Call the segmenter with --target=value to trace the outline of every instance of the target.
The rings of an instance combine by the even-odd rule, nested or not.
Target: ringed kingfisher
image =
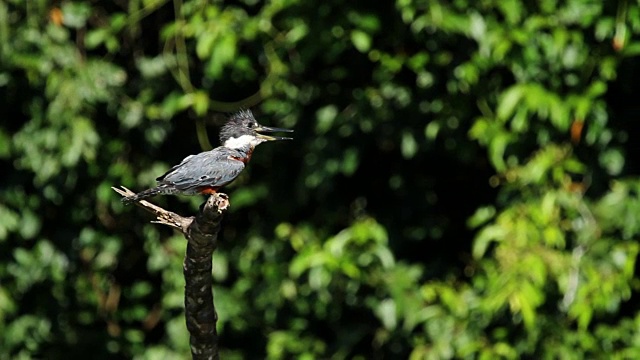
[[[161,176],[156,179],[158,186],[154,187],[121,199],[126,204],[161,194],[191,195],[204,194],[210,195],[215,193],[222,187],[228,184],[238,176],[249,161],[256,146],[266,141],[285,140],[291,140],[291,138],[265,135],[258,132],[292,132],[293,130],[262,126],[256,120],[250,110],[242,110],[230,116],[227,122],[221,129],[219,138],[222,145],[212,150],[188,156]]]

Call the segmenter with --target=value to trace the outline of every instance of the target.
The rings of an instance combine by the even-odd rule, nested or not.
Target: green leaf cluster
[[[124,185],[138,191],[153,185],[156,177],[188,155],[216,146],[217,128],[225,121],[221,114],[251,107],[262,124],[295,129],[293,142],[259,145],[248,168],[226,190],[232,200],[212,263],[222,358],[315,359],[407,358],[412,359],[566,359],[640,359],[640,315],[634,301],[639,296],[640,168],[638,161],[637,74],[640,70],[640,4],[631,2],[489,0],[361,2],[148,0],[120,2],[3,0],[0,6],[0,359],[85,358],[188,359],[190,339],[184,322],[182,260],[186,245],[181,235],[147,222],[147,214],[122,205],[110,186]],[[195,213],[203,198],[157,197],[158,204],[185,215]]]

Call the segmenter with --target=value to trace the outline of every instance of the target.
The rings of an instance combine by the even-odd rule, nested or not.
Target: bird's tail
[[[126,204],[130,204],[130,203],[146,199],[147,198],[152,197],[159,194],[164,194],[171,193],[171,189],[170,185],[163,184],[156,187],[145,190],[130,196],[124,197],[121,201]]]

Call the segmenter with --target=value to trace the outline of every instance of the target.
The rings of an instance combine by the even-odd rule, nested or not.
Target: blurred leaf
[[[418,146],[416,140],[410,132],[404,132],[402,135],[401,150],[402,154],[405,159],[410,159],[416,154]]]
[[[210,52],[210,59],[207,68],[207,75],[212,78],[218,78],[221,74],[223,69],[228,63],[232,62],[236,55],[236,43],[237,41],[236,36],[230,33],[227,33],[217,38],[215,42],[212,44]]]
[[[524,95],[525,88],[521,85],[516,85],[506,90],[501,97],[499,105],[497,109],[497,115],[500,120],[505,120],[512,116],[516,109]]]
[[[368,33],[358,30],[353,30],[351,33],[351,40],[354,46],[358,51],[363,52],[367,52],[371,47],[372,40]]]
[[[477,209],[475,213],[468,219],[467,223],[469,227],[475,228],[485,223],[494,217],[496,211],[495,207],[491,206],[486,206]]]
[[[625,161],[624,157],[619,151],[615,149],[611,149],[604,152],[600,154],[599,161],[602,166],[606,168],[608,173],[613,176],[619,175],[623,168]]]
[[[328,105],[317,110],[316,115],[317,121],[316,130],[319,134],[323,134],[327,132],[331,129],[338,114],[338,108],[334,105]]]
[[[377,309],[377,313],[383,324],[385,328],[389,330],[393,330],[396,326],[397,322],[396,315],[396,307],[395,302],[391,299],[385,299],[379,304]]]
[[[91,14],[91,7],[87,4],[76,2],[64,2],[61,7],[62,11],[62,17],[65,25],[74,28],[80,28],[85,26],[87,20]]]

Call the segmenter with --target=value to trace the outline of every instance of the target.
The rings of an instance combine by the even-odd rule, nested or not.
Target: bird
[[[157,186],[123,198],[122,202],[127,204],[158,195],[211,195],[216,193],[219,189],[233,181],[244,169],[249,161],[256,146],[268,141],[292,140],[292,138],[286,137],[264,135],[259,132],[292,132],[294,130],[263,126],[259,124],[250,110],[240,110],[229,117],[227,122],[222,126],[219,136],[221,145],[211,150],[188,156],[157,179]]]

